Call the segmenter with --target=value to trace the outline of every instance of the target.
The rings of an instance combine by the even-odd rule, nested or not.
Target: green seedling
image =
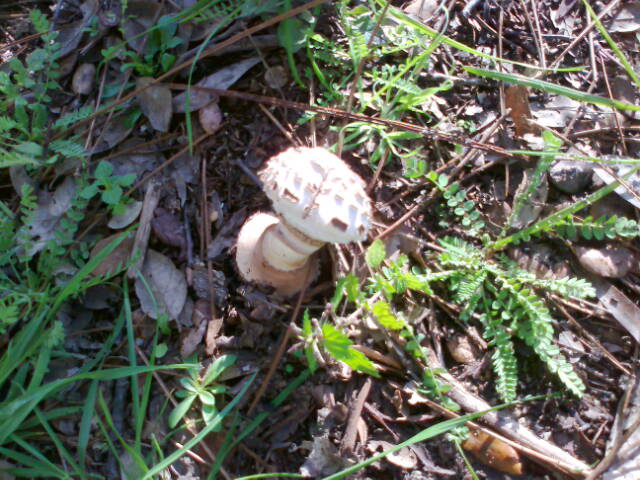
[[[227,393],[227,387],[213,383],[221,374],[235,363],[237,357],[230,355],[223,355],[210,365],[204,375],[201,377],[197,368],[189,369],[189,377],[184,377],[179,380],[183,388],[176,393],[176,397],[181,398],[180,402],[172,411],[169,416],[169,424],[171,428],[176,427],[185,416],[196,400],[199,400],[201,417],[207,426],[218,415],[219,411],[216,396]],[[222,425],[213,430],[218,432]]]
[[[94,182],[85,187],[81,192],[81,197],[87,200],[92,198],[99,193],[102,201],[113,209],[114,214],[120,214],[124,212],[123,193],[123,188],[132,185],[136,177],[134,173],[118,176],[113,174],[114,166],[107,161],[101,161],[96,168],[94,175]]]

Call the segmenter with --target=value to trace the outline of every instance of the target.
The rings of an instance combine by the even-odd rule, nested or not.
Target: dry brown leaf
[[[177,319],[185,303],[187,295],[187,285],[183,272],[177,269],[171,260],[162,254],[153,250],[148,250],[141,271],[144,281],[138,276],[135,282],[135,289],[141,304],[142,310],[152,318],[156,319],[163,314],[167,314],[170,319]]]
[[[173,112],[172,95],[168,86],[160,84],[156,84],[146,88],[138,94],[137,100],[142,112],[147,118],[154,129],[158,131],[164,132],[168,131]],[[139,89],[148,85],[155,80],[150,77],[139,77],[136,82],[136,88]]]
[[[132,235],[121,242],[98,266],[92,273],[95,276],[103,277],[115,271],[123,266],[129,259],[133,245],[133,235]],[[94,247],[91,252],[90,257],[93,258],[113,241],[121,235],[121,233],[116,233],[99,241]]]
[[[529,104],[528,95],[528,89],[520,85],[512,85],[505,88],[505,104],[506,108],[510,109],[510,115],[515,125],[515,133],[518,138],[528,133],[537,133],[539,130],[528,122],[532,117],[531,109]]]
[[[206,77],[196,84],[200,87],[222,89],[227,89],[246,73],[252,67],[260,61],[258,57],[252,57],[223,68]],[[189,111],[194,112],[213,101],[217,95],[201,91],[191,89],[190,94]],[[176,113],[184,113],[186,109],[187,92],[182,92],[174,97],[173,102],[173,108]]]

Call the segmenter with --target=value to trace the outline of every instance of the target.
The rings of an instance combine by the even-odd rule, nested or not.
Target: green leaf
[[[391,330],[400,330],[404,328],[405,324],[403,320],[398,318],[394,315],[390,306],[387,302],[383,301],[379,301],[374,304],[372,308],[374,315],[380,324],[385,327]]]
[[[80,196],[82,198],[88,200],[92,198],[98,193],[99,189],[99,188],[95,183],[90,185],[89,185],[82,190],[81,189]]]
[[[214,361],[215,362],[208,367],[207,371],[202,380],[202,385],[207,386],[213,381],[225,370],[232,366],[236,361],[237,357],[233,355],[223,355]]]
[[[122,188],[118,185],[107,185],[105,189],[102,193],[101,197],[104,202],[109,205],[117,205],[122,197],[123,193]]]
[[[327,323],[322,325],[323,339],[322,344],[329,354],[336,360],[343,362],[353,369],[376,377],[380,377],[373,363],[363,354],[352,347],[352,343],[345,334],[336,329],[333,325]]]
[[[383,240],[378,239],[372,243],[367,250],[365,257],[367,264],[372,268],[377,268],[383,261],[386,257],[386,251],[385,246]]]
[[[94,176],[96,179],[105,180],[110,178],[113,172],[113,166],[110,162],[102,160],[104,161],[100,161],[94,172]]]
[[[198,396],[194,394],[187,397],[183,400],[173,409],[169,415],[168,422],[170,428],[175,428],[180,421],[186,414],[197,397]]]

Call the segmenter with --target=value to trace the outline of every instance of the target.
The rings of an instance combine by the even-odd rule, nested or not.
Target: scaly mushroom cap
[[[271,158],[259,174],[265,193],[273,203],[273,207],[287,223],[312,239],[333,243],[346,243],[365,240],[371,225],[371,204],[365,189],[365,182],[340,158],[323,148],[293,147]]]

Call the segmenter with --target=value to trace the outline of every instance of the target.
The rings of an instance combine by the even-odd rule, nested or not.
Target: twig
[[[343,438],[341,448],[341,454],[352,452],[354,447],[357,433],[358,420],[361,418],[361,414],[365,403],[370,391],[372,383],[371,377],[367,377],[364,384],[361,389],[352,406]]]

